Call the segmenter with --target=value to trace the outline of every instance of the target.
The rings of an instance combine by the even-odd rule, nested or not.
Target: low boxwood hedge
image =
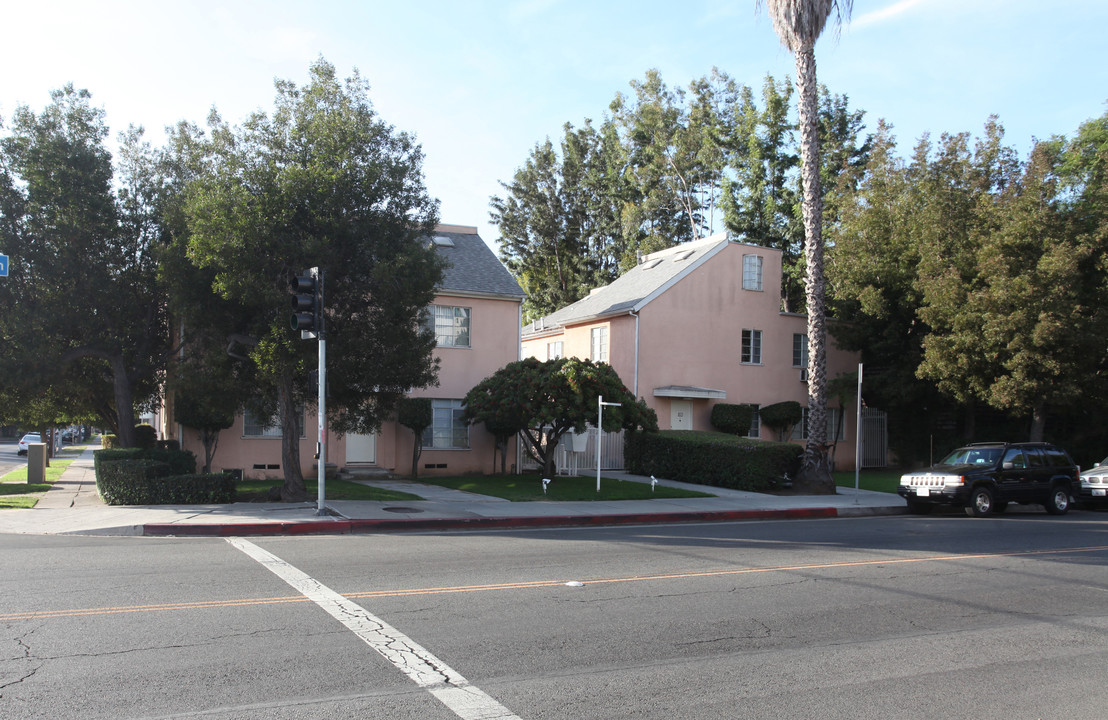
[[[108,505],[211,504],[219,504],[235,502],[235,483],[231,474],[191,474],[171,475],[168,463],[147,459],[101,460],[96,474],[97,490]]]
[[[625,466],[630,473],[641,475],[652,475],[678,481],[750,491],[764,491],[772,488],[777,480],[785,476],[794,477],[799,469],[803,448],[791,443],[766,442],[719,433],[688,431],[663,431],[656,433],[633,432],[626,435],[624,452]]]
[[[101,461],[111,460],[152,460],[162,462],[168,465],[170,475],[196,474],[197,464],[195,455],[190,451],[166,448],[119,448],[98,450],[94,452],[94,468],[99,479]]]

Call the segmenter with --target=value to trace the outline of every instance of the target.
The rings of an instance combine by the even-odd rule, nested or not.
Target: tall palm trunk
[[[797,479],[798,483],[811,489],[834,493],[835,489],[826,439],[826,331],[822,225],[822,192],[820,180],[820,155],[818,131],[818,95],[814,47],[832,11],[849,15],[853,0],[765,0],[776,32],[783,43],[794,55],[798,96],[798,112],[801,135],[801,172],[803,195],[802,209],[805,235],[807,326],[809,348],[808,375],[808,436],[803,467]]]
[[[824,485],[833,493],[834,489],[826,443],[826,325],[822,225],[823,204],[820,171],[820,148],[818,132],[818,99],[814,47],[809,45],[794,53],[797,75],[798,111],[801,134],[801,173],[803,193],[803,220],[805,229],[806,291],[808,354],[808,435],[805,453],[805,471],[811,480]]]

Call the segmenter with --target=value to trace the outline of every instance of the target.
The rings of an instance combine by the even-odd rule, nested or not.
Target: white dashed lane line
[[[340,622],[421,687],[426,689],[455,714],[466,720],[520,720],[517,716],[414,641],[376,616],[271,553],[244,539],[232,537],[227,539],[229,543],[257,561]]]

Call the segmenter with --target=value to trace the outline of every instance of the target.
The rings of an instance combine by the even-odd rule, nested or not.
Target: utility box
[[[42,484],[46,482],[46,475],[45,471],[47,464],[47,445],[44,443],[29,443],[27,456],[28,458],[28,475],[27,480],[28,484]]]

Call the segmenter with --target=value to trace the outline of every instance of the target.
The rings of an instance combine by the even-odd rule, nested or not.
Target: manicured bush
[[[716,403],[712,408],[710,420],[713,426],[721,432],[741,436],[749,434],[752,425],[754,414],[754,406],[747,404]]]
[[[153,426],[144,423],[135,425],[134,430],[136,447],[146,449],[152,449],[156,447],[157,441],[157,431]]]
[[[100,465],[103,460],[138,460],[143,459],[160,461],[165,463],[169,466],[171,475],[183,475],[196,473],[196,459],[193,452],[177,449],[141,448],[102,449],[94,452],[94,468],[99,478]]]
[[[759,414],[762,424],[779,433],[779,439],[784,440],[786,435],[803,419],[803,410],[799,402],[793,401],[785,401],[760,407]]]
[[[97,475],[97,488],[104,501],[110,505],[210,504],[235,502],[235,493],[234,477],[227,473],[170,475],[167,463],[144,459],[134,460],[106,460],[101,462],[101,468]]]
[[[158,440],[155,447],[158,449],[169,450],[180,450],[180,442],[176,439],[170,439],[166,440]]]
[[[101,435],[101,444],[104,449],[115,449],[118,444],[118,439],[116,435],[106,433]]]
[[[794,444],[758,441],[720,433],[680,431],[664,431],[657,433],[629,432],[625,437],[624,457],[627,471],[640,475],[651,475],[678,481],[750,491],[763,491],[772,488],[776,481],[786,475],[794,478],[799,468],[803,448]]]

